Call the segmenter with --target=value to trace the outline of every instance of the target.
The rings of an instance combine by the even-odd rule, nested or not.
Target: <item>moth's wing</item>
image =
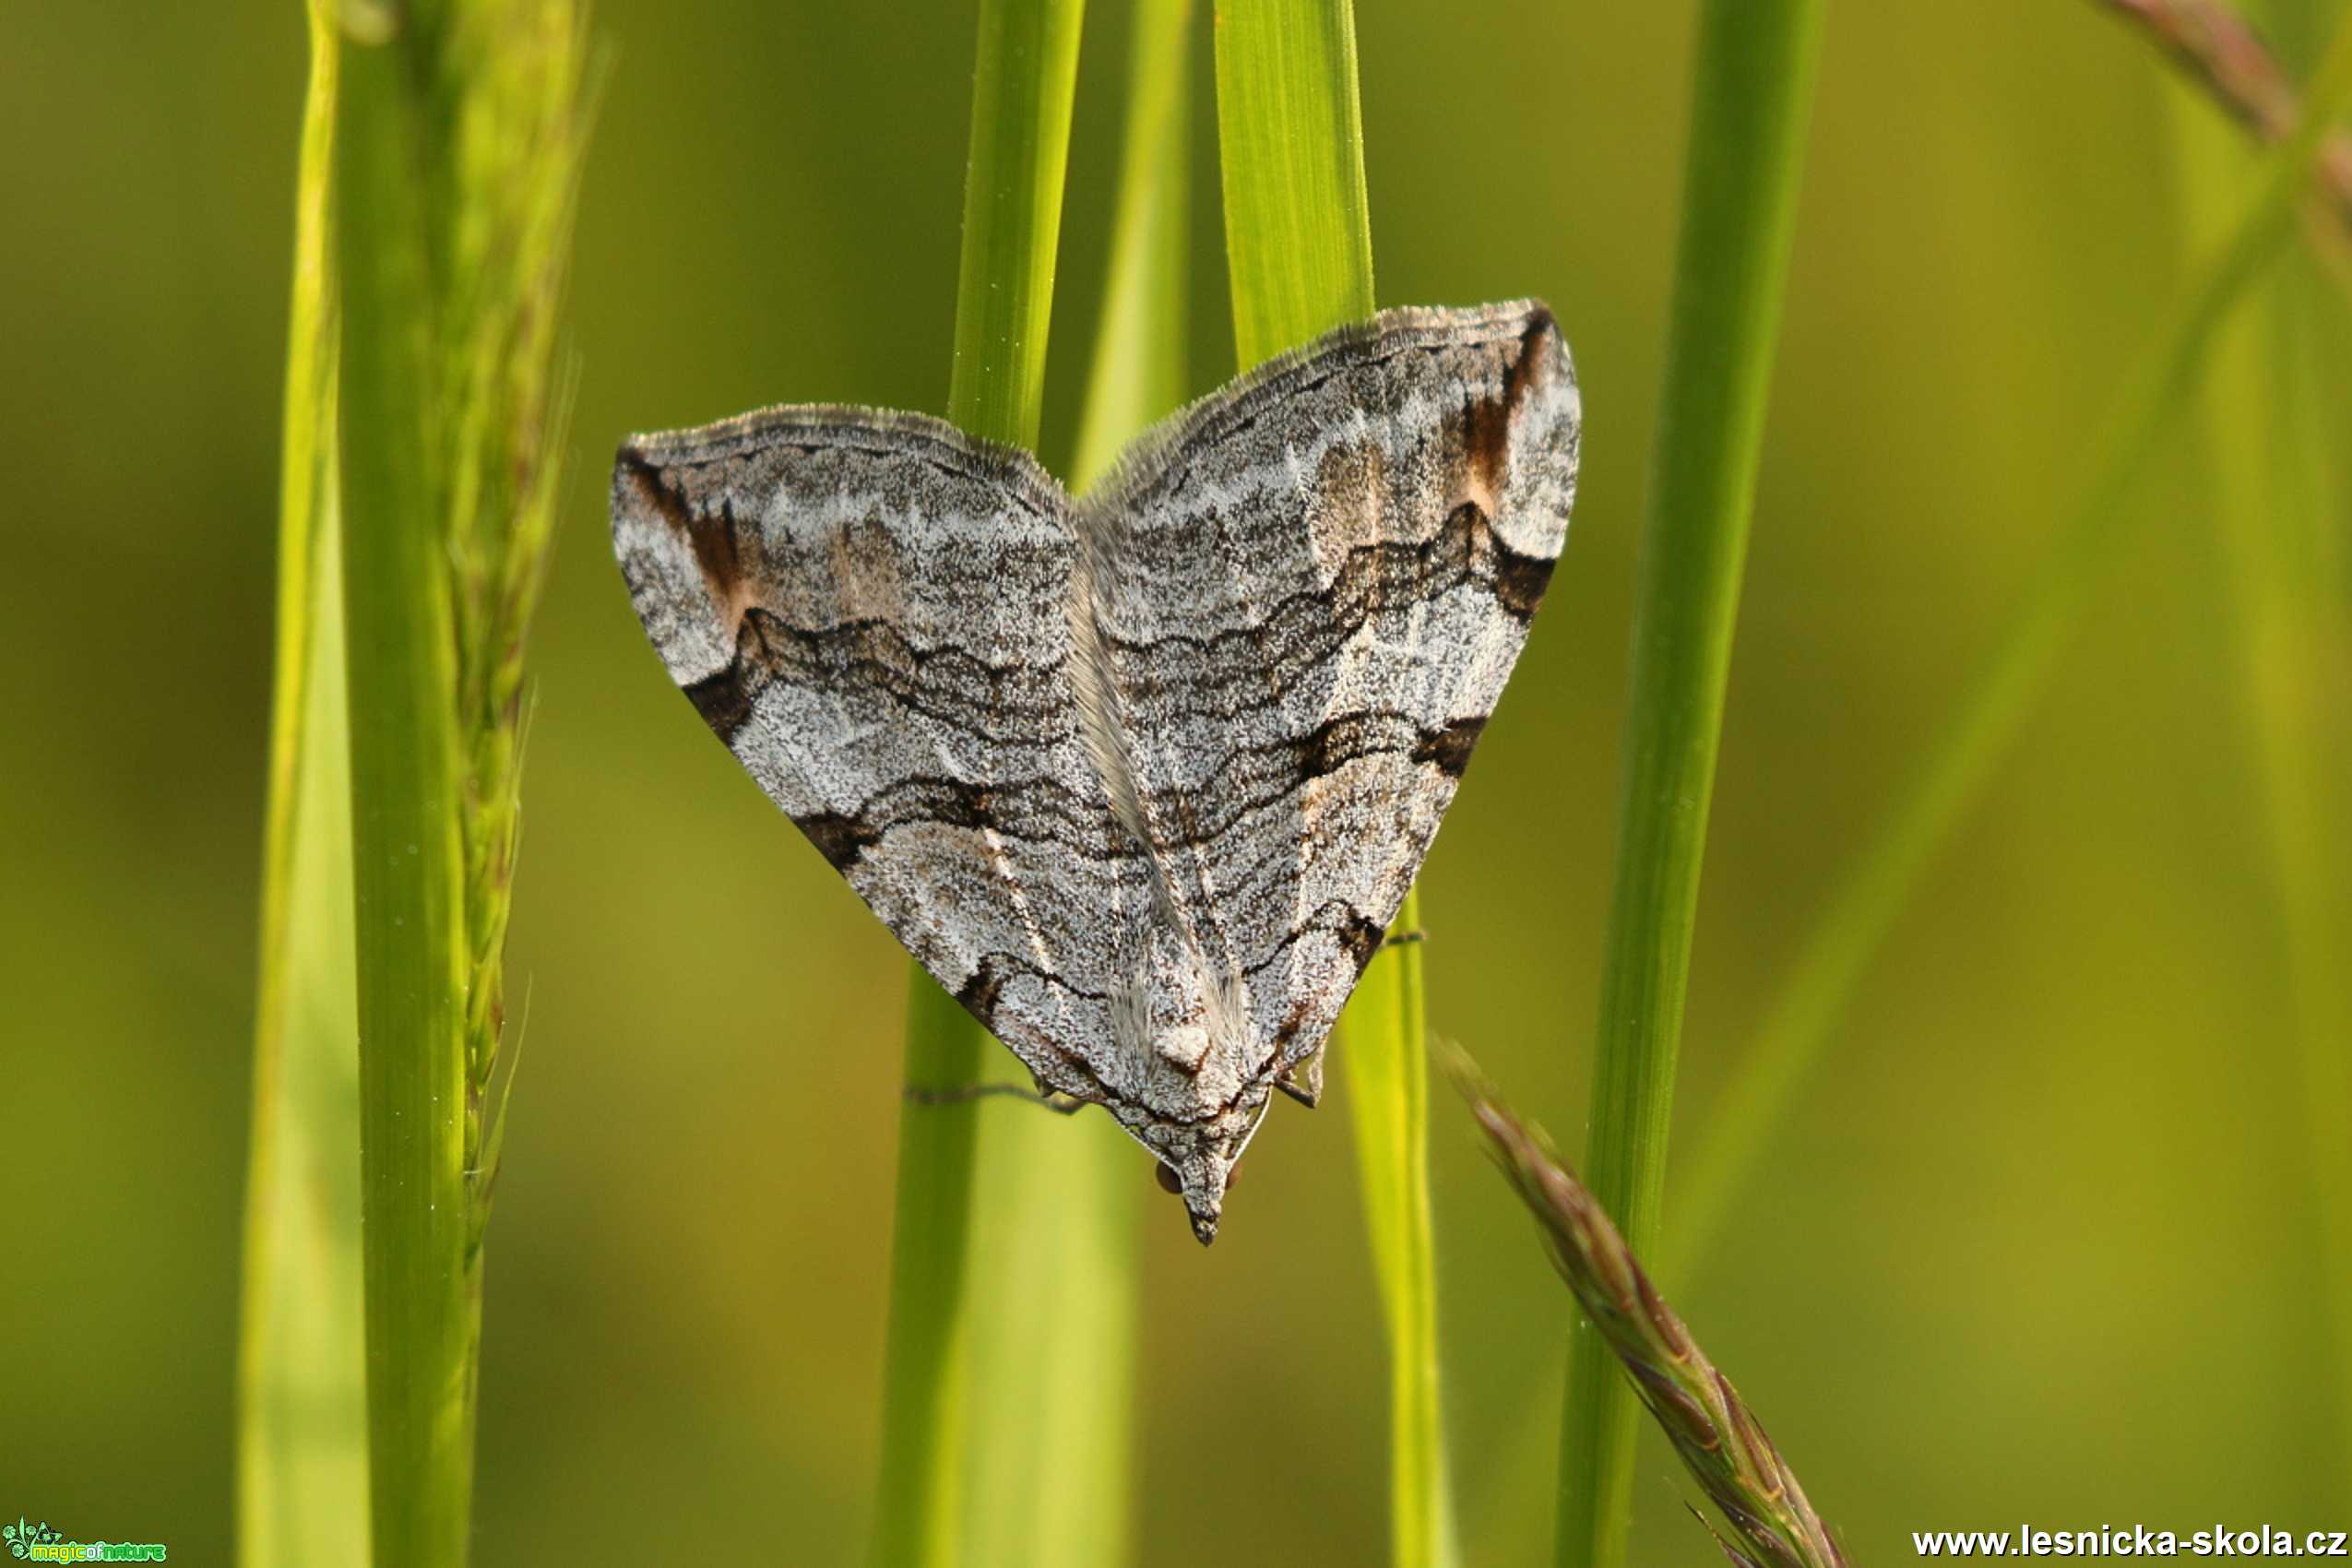
[[[1530,302],[1461,311],[1395,310],[1273,363],[1147,435],[1110,482],[1080,503],[1096,625],[1127,742],[1144,833],[1181,922],[1212,965],[1241,978],[1252,1041],[1241,1075],[1301,1079],[1401,903],[1521,648],[1563,541],[1577,471],[1580,406],[1570,354],[1547,308]]]
[[[1027,456],[974,441],[937,420],[838,408],[784,408],[685,433],[636,438],[620,450],[612,490],[615,548],[638,615],[672,676],[750,773],[931,973],[1053,1089],[1096,1101],[1134,1092],[1110,1054],[1111,999],[1148,934],[1151,876],[1137,847],[1114,819],[1087,754],[1073,686],[1071,607],[1076,551],[1065,496]]]

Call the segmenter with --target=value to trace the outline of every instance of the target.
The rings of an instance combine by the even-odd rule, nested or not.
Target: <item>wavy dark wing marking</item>
[[[1465,311],[1400,310],[1334,334],[1197,406],[1146,440],[1079,509],[1097,636],[1123,728],[1146,837],[1182,932],[1220,972],[1240,977],[1250,1029],[1230,1074],[1259,1082],[1316,1051],[1403,898],[1517,655],[1562,542],[1575,481],[1580,410],[1571,361],[1548,310],[1525,303]]]
[[[1082,734],[1069,617],[1076,552],[1063,493],[1027,457],[976,442],[932,419],[843,409],[795,408],[631,442],[621,449],[613,479],[614,544],[638,614],[672,676],[749,771],[932,974],[1053,1087],[1091,1099],[1142,1098],[1107,1053],[1114,996],[1143,960],[1152,911],[1149,867],[1111,813]]]

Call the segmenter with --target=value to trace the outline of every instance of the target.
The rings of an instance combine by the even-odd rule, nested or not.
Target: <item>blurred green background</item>
[[[495,1563],[634,1563],[653,1553],[845,1562],[862,1539],[874,1455],[904,966],[895,944],[705,731],[644,644],[604,543],[603,470],[627,431],[699,422],[774,400],[944,401],[974,15],[971,5],[600,0],[614,55],[578,227],[576,472],[535,652],[536,706],[510,987],[529,996],[527,1042],[492,1234],[481,1385],[479,1560]],[[1911,1528],[2352,1523],[2278,917],[2193,415],[2151,469],[2115,564],[2052,690],[1923,888],[1682,1302],[1685,1316],[1769,1423],[1858,1562],[1908,1560]],[[16,6],[0,59],[0,420],[24,469],[0,503],[0,1512],[46,1518],[83,1537],[168,1541],[173,1562],[227,1560],[232,1387],[301,6]],[[2189,274],[2178,150],[2215,117],[2088,4],[1833,7],[1732,685],[1685,1046],[1681,1138],[1703,1132],[1714,1092],[1864,829],[1879,820],[2018,594],[2079,480],[2098,412]],[[1433,1026],[1467,1044],[1520,1105],[1577,1146],[1616,807],[1619,721],[1635,540],[1680,181],[1691,7],[1479,1],[1359,7],[1372,219],[1384,303],[1543,294],[1575,347],[1589,426],[1570,552],[1424,882]],[[1382,1556],[1385,1381],[1343,1110],[1281,1106],[1205,1253],[1170,1205],[1149,1212],[1139,1510],[1142,1562],[1371,1562]],[[1567,1298],[1449,1099],[1437,1103],[1433,1158],[1451,1431],[1469,1560],[1528,1562],[1544,1549]],[[1065,462],[1099,291],[1116,149],[1124,10],[1106,0],[1087,18],[1044,453]],[[1198,116],[1195,386],[1232,372],[1217,215],[1212,114]],[[1641,1463],[1635,1562],[1705,1562],[1671,1459],[1652,1439]],[[2345,388],[2343,300],[2291,275]]]

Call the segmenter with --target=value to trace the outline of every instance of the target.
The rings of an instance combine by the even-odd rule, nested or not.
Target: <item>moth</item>
[[[617,453],[612,496],[615,551],[637,614],[671,675],[751,775],[935,980],[1020,1058],[1042,1091],[1101,1105],[1163,1164],[1204,1243],[1215,1237],[1229,1173],[1278,1089],[1313,1105],[1327,1034],[1400,907],[1526,639],[1563,542],[1577,479],[1581,403],[1569,352],[1549,310],[1531,300],[1467,309],[1394,309],[1269,362],[1138,437],[1105,481],[1075,499],[1029,457],[921,415],[836,406],[780,406],[701,428],[631,438]]]

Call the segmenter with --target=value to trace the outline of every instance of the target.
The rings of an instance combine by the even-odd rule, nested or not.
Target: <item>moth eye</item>
[[[1155,1165],[1155,1178],[1160,1189],[1172,1195],[1182,1195],[1182,1186],[1181,1178],[1173,1167],[1163,1161]],[[1226,1186],[1229,1192],[1238,1183],[1241,1172],[1241,1163],[1237,1161],[1228,1170]]]

